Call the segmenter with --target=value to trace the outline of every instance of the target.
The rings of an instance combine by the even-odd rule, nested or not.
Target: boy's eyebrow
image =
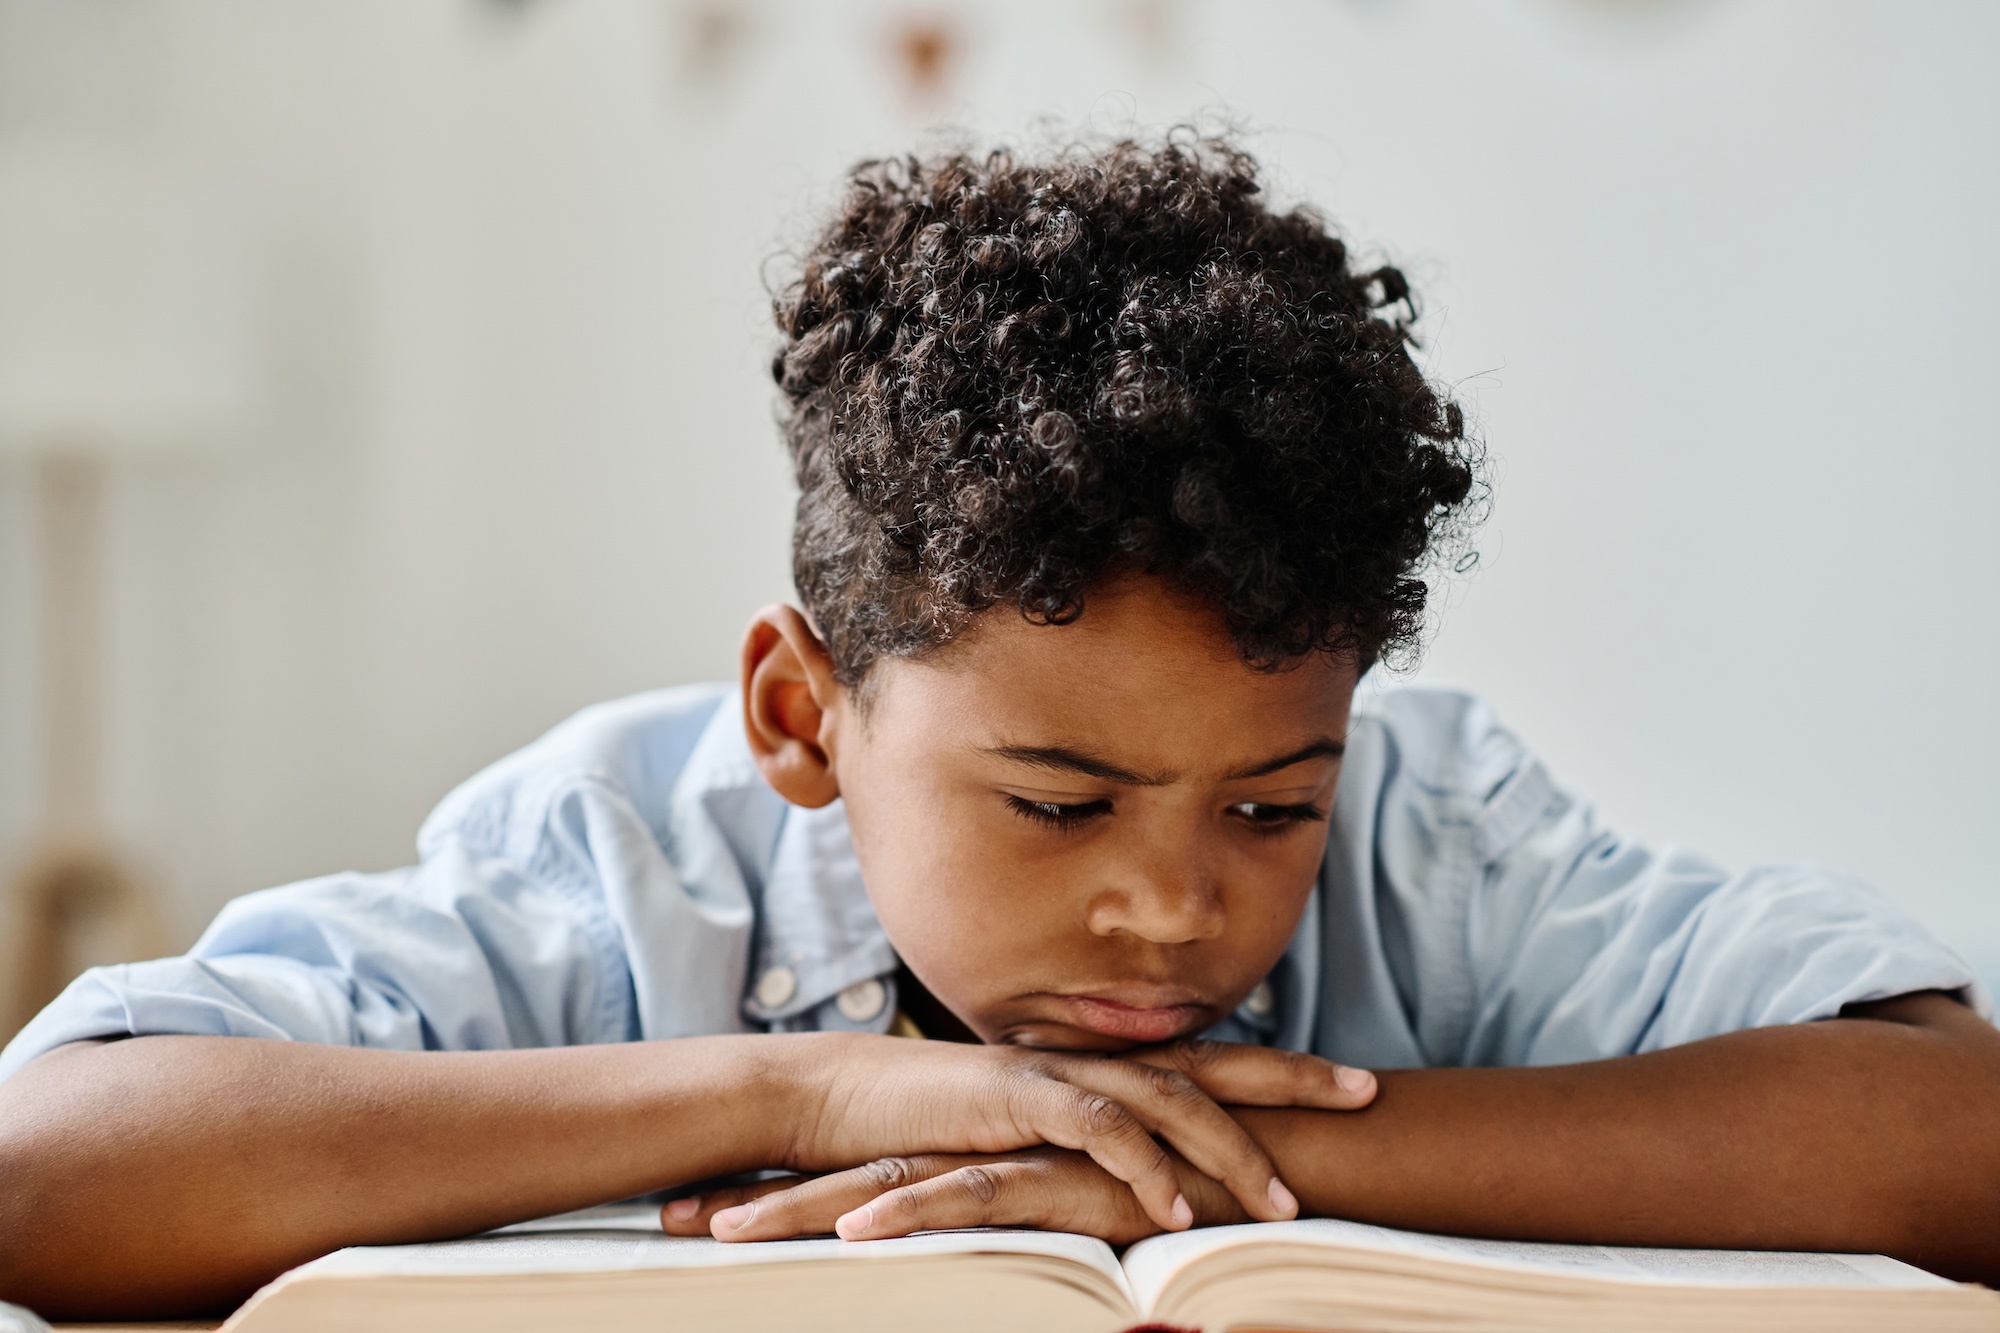
[[[987,748],[985,752],[1011,761],[1060,772],[1073,773],[1131,786],[1167,786],[1178,780],[1177,773],[1142,774],[1081,751],[1062,746],[999,746]],[[1287,753],[1226,775],[1228,780],[1241,780],[1266,776],[1314,758],[1340,758],[1346,749],[1343,742],[1323,736]]]
[[[1345,743],[1330,737],[1322,736],[1291,752],[1227,775],[1230,780],[1238,780],[1266,776],[1314,758],[1340,759],[1345,753]]]
[[[999,746],[987,748],[985,752],[1012,761],[1055,771],[1073,773],[1131,786],[1166,786],[1177,780],[1178,774],[1145,775],[1122,767],[1084,752],[1061,746]]]

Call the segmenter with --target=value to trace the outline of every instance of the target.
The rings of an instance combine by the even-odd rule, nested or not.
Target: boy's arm
[[[1438,1232],[1581,1242],[1883,1252],[1957,1278],[2000,1281],[2000,1033],[1951,998],[1931,992],[1861,1007],[1854,1017],[1740,1032],[1643,1055],[1546,1068],[1412,1070],[1382,1073],[1377,1101],[1359,1114],[1237,1107],[1235,1113],[1298,1191],[1303,1212]],[[832,1229],[857,1240],[928,1228],[1014,1224],[1086,1230],[1124,1243],[1157,1230],[1131,1205],[1129,1193],[1078,1155],[1044,1151],[975,1160],[940,1156],[901,1160],[793,1186],[721,1190],[667,1219],[671,1230],[750,1240]],[[1245,1221],[1229,1198],[1186,1170],[1187,1192],[1202,1223]],[[1187,1053],[1169,1048],[1147,1058],[1187,1061]]]
[[[1238,1114],[1298,1189],[1304,1212],[1452,1233],[1646,1245],[1884,1252],[1959,1279],[2000,1281],[2000,1033],[1950,997],[1929,992],[1871,1005],[1855,1017],[1735,1033],[1649,1054],[1571,1066],[1521,1069],[1423,1070],[1384,1074],[1375,1106],[1353,1118],[1247,1109]]]
[[[1158,1135],[1261,1218],[1290,1215],[1274,1207],[1271,1162],[1217,1100],[1342,1108],[1364,1104],[1374,1089],[1343,1088],[1334,1065],[1243,1047],[1195,1079],[1112,1059],[843,1033],[711,1037],[500,1052],[398,1052],[235,1037],[150,1036],[54,1049],[0,1084],[0,1298],[66,1317],[199,1311],[238,1299],[285,1268],[342,1246],[435,1239],[759,1167],[836,1170],[895,1152],[999,1152],[1050,1142],[1083,1151],[1157,1224],[1189,1222],[1181,1174]]]
[[[419,1054],[240,1038],[161,1036],[65,1047],[41,1056],[0,1087],[0,1296],[57,1317],[159,1315],[225,1307],[284,1269],[346,1244],[432,1239],[635,1194],[648,1188],[768,1165],[784,1140],[774,1070],[758,1060],[752,1038],[724,1037],[624,1048],[587,1047],[483,1053]]]

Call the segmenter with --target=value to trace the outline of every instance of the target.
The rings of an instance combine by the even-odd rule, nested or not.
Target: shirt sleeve
[[[624,1040],[633,1034],[629,976],[615,930],[586,879],[537,876],[501,857],[476,857],[461,840],[444,840],[415,868],[379,874],[342,874],[251,894],[227,905],[187,956],[93,969],[76,980],[0,1054],[0,1079],[47,1050],[74,1040],[160,1034],[251,1036],[397,1050],[480,1050]]]
[[[1385,703],[1382,715],[1402,755],[1399,796],[1382,847],[1385,945],[1407,997],[1450,997],[1453,1003],[1416,1005],[1421,1043],[1434,1064],[1543,1066],[1655,1050],[1737,1030],[1829,1018],[1848,1005],[1925,990],[1951,991],[1991,1021],[1993,1003],[1969,967],[1900,909],[1850,877],[1809,865],[1764,866],[1733,872],[1673,846],[1655,850],[1599,826],[1589,806],[1564,791],[1479,701],[1447,691],[1410,691]]]

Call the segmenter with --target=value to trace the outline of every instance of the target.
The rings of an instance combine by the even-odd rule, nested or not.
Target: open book
[[[2000,1330],[2000,1293],[1950,1282],[1882,1256],[1637,1249],[1457,1239],[1324,1219],[1211,1228],[1151,1238],[1130,1247],[1122,1260],[1098,1239],[1058,1233],[982,1229],[857,1243],[828,1239],[729,1245],[663,1235],[656,1208],[622,1206],[566,1215],[455,1242],[342,1250],[287,1273],[259,1292],[222,1327],[226,1333],[524,1333],[571,1329],[602,1333],[662,1329],[925,1333],[942,1328],[999,1333],[1111,1333],[1145,1323],[1197,1330],[1707,1330],[1737,1327],[1826,1330]]]

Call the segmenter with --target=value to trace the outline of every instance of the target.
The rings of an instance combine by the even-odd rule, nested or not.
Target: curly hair
[[[849,174],[843,201],[773,305],[784,340],[772,363],[799,488],[793,564],[797,587],[844,683],[857,685],[880,657],[915,657],[948,641],[982,611],[1007,602],[1038,623],[1073,622],[1094,583],[1126,569],[1157,576],[1219,608],[1245,662],[1270,669],[1321,651],[1371,660],[1414,652],[1425,606],[1427,557],[1469,531],[1480,461],[1459,408],[1430,386],[1409,356],[1416,302],[1398,269],[1356,270],[1344,244],[1312,210],[1272,211],[1260,200],[1254,160],[1227,141],[1179,133],[1152,147],[1128,140],[1026,162],[1007,150],[862,162]]]

